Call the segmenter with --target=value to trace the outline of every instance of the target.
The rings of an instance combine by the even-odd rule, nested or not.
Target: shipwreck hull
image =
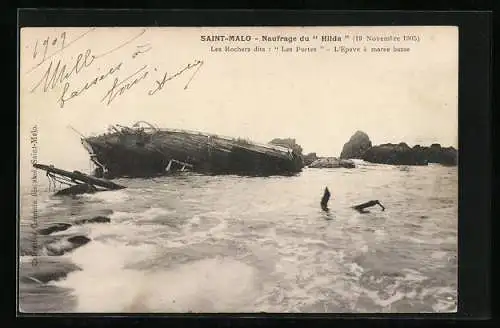
[[[82,143],[90,154],[93,161],[106,172],[108,178],[121,177],[146,177],[166,174],[173,171],[186,169],[205,174],[231,174],[264,176],[269,175],[290,175],[300,172],[303,166],[301,156],[290,149],[282,147],[252,143],[248,141],[195,132],[189,132],[178,130],[154,129],[147,131],[140,129],[125,128],[114,132],[95,137],[83,138]]]

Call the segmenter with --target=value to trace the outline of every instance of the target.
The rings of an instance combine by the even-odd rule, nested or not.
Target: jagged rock
[[[68,238],[56,241],[52,243],[45,245],[48,254],[52,256],[60,256],[72,251],[77,248],[82,246],[92,241],[88,237],[81,235],[69,237]]]
[[[453,165],[451,166],[457,165],[458,159],[458,154],[457,150],[453,147],[443,147],[439,144],[433,144],[429,147],[424,150],[429,163],[438,163],[444,165]]]
[[[368,136],[363,131],[357,131],[343,147],[340,159],[349,158],[355,158],[364,160],[368,162],[395,165],[426,165],[429,163],[436,163],[444,165],[457,165],[458,157],[458,153],[456,149],[452,147],[443,148],[440,144],[433,144],[429,147],[424,147],[417,145],[411,148],[405,143],[393,144],[389,143],[373,146]]]
[[[20,268],[19,272],[21,281],[25,283],[46,283],[50,281],[55,281],[66,277],[70,272],[83,270],[80,267],[70,262],[64,258],[48,256],[38,256],[29,261],[24,261],[20,263]]]
[[[94,223],[108,223],[112,220],[110,218],[103,216],[98,216],[88,219],[83,219],[77,220],[76,219],[75,224],[81,225],[79,224]]]
[[[377,146],[375,146],[366,151],[362,159],[369,162],[385,164],[400,165],[426,165],[429,163],[437,163],[445,165],[457,165],[457,151],[453,147],[443,148],[438,144],[434,144],[429,147],[424,147],[417,145],[411,148],[405,143],[401,143],[399,144],[384,144]]]
[[[55,223],[45,228],[42,228],[38,230],[38,233],[42,235],[48,235],[54,232],[62,231],[66,230],[72,226],[71,224],[67,223]]]
[[[372,143],[366,133],[361,131],[357,131],[351,137],[348,142],[344,144],[342,151],[340,155],[340,159],[361,159],[366,151],[372,147]]]
[[[305,166],[308,166],[318,159],[317,154],[315,153],[309,153],[305,155],[304,154],[303,161]]]
[[[413,151],[406,143],[394,144],[384,144],[372,147],[364,153],[363,160],[370,162],[376,163],[398,165],[427,165],[428,162],[421,156],[419,151]]]
[[[354,162],[350,160],[338,159],[334,157],[325,157],[327,158],[322,158],[318,159],[309,165],[310,168],[355,168],[355,166]]]

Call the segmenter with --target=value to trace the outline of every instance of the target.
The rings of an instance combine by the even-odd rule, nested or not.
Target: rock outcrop
[[[354,162],[349,160],[338,159],[334,157],[326,157],[324,158],[320,158],[315,161],[308,166],[311,168],[354,168],[355,166]]]
[[[82,270],[80,267],[72,263],[67,259],[59,257],[49,256],[38,256],[29,261],[24,261],[20,262],[20,270],[19,270],[21,282],[42,284],[51,281],[56,281],[66,277],[69,273]]]
[[[44,245],[48,255],[53,256],[60,256],[72,251],[75,249],[87,244],[92,240],[87,237],[82,235],[78,235],[69,237]]]
[[[97,216],[92,218],[86,219],[80,219],[75,221],[75,224],[79,225],[83,224],[94,223],[108,223],[112,220],[110,218],[103,216]]]
[[[454,166],[458,164],[458,151],[453,147],[443,147],[439,144],[433,144],[429,147],[422,147],[417,145],[413,147],[414,151],[421,152],[427,159],[429,163],[438,163],[444,165],[450,166]]]
[[[316,153],[309,153],[303,156],[303,160],[304,166],[308,166],[310,165],[319,158]]]
[[[49,226],[38,230],[38,233],[42,235],[49,235],[55,232],[63,231],[69,229],[72,225],[69,223],[54,223]]]
[[[342,151],[340,155],[340,159],[362,159],[365,152],[372,147],[372,143],[366,133],[362,131],[356,131],[355,133],[343,147]]]
[[[426,165],[429,163],[435,163],[452,166],[457,164],[457,150],[452,147],[443,148],[438,144],[434,144],[429,147],[424,147],[417,145],[411,148],[405,143],[400,143],[398,144],[384,144],[372,147],[365,152],[362,159],[369,162],[375,163],[397,165]]]
[[[402,142],[398,144],[392,144],[390,143],[373,146],[367,134],[361,131],[357,131],[343,147],[340,157],[341,159],[352,158],[361,159],[368,162],[384,164],[399,165],[426,165],[429,163],[436,163],[451,166],[457,165],[458,159],[458,151],[452,147],[443,147],[439,144],[433,144],[429,147],[425,147],[418,145],[411,148],[406,143]]]

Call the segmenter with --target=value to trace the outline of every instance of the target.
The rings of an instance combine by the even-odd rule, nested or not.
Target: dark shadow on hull
[[[146,133],[128,128],[115,133],[101,135],[84,139],[82,143],[90,154],[92,160],[99,168],[95,173],[110,179],[125,177],[140,177],[144,178],[167,175],[175,171],[182,171],[187,170],[203,174],[218,175],[271,176],[275,175],[288,176],[301,172],[303,167],[303,161],[301,153],[287,147],[272,145],[257,144],[249,141],[193,132],[175,132],[155,129],[155,131]]]
[[[107,167],[105,179],[126,178],[150,178],[176,174],[188,171],[206,175],[235,175],[253,177],[278,176],[293,176],[301,172],[303,167],[301,158],[297,157],[289,160],[258,154],[242,149],[235,149],[230,155],[223,157],[215,157],[210,160],[202,161],[195,161],[184,156],[179,159],[194,166],[182,169],[182,165],[178,164],[169,166],[169,161],[158,154],[153,152],[145,152],[135,153],[135,151],[122,149],[115,147],[111,150],[99,149],[99,147],[95,147],[98,161]]]

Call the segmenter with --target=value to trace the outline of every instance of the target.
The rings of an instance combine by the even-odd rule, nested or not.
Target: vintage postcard
[[[331,313],[402,313],[453,312],[457,311],[458,101],[458,28],[453,26],[301,27],[274,27],[22,28],[20,32],[20,88],[19,237],[18,306],[21,313],[214,313],[218,312]]]

